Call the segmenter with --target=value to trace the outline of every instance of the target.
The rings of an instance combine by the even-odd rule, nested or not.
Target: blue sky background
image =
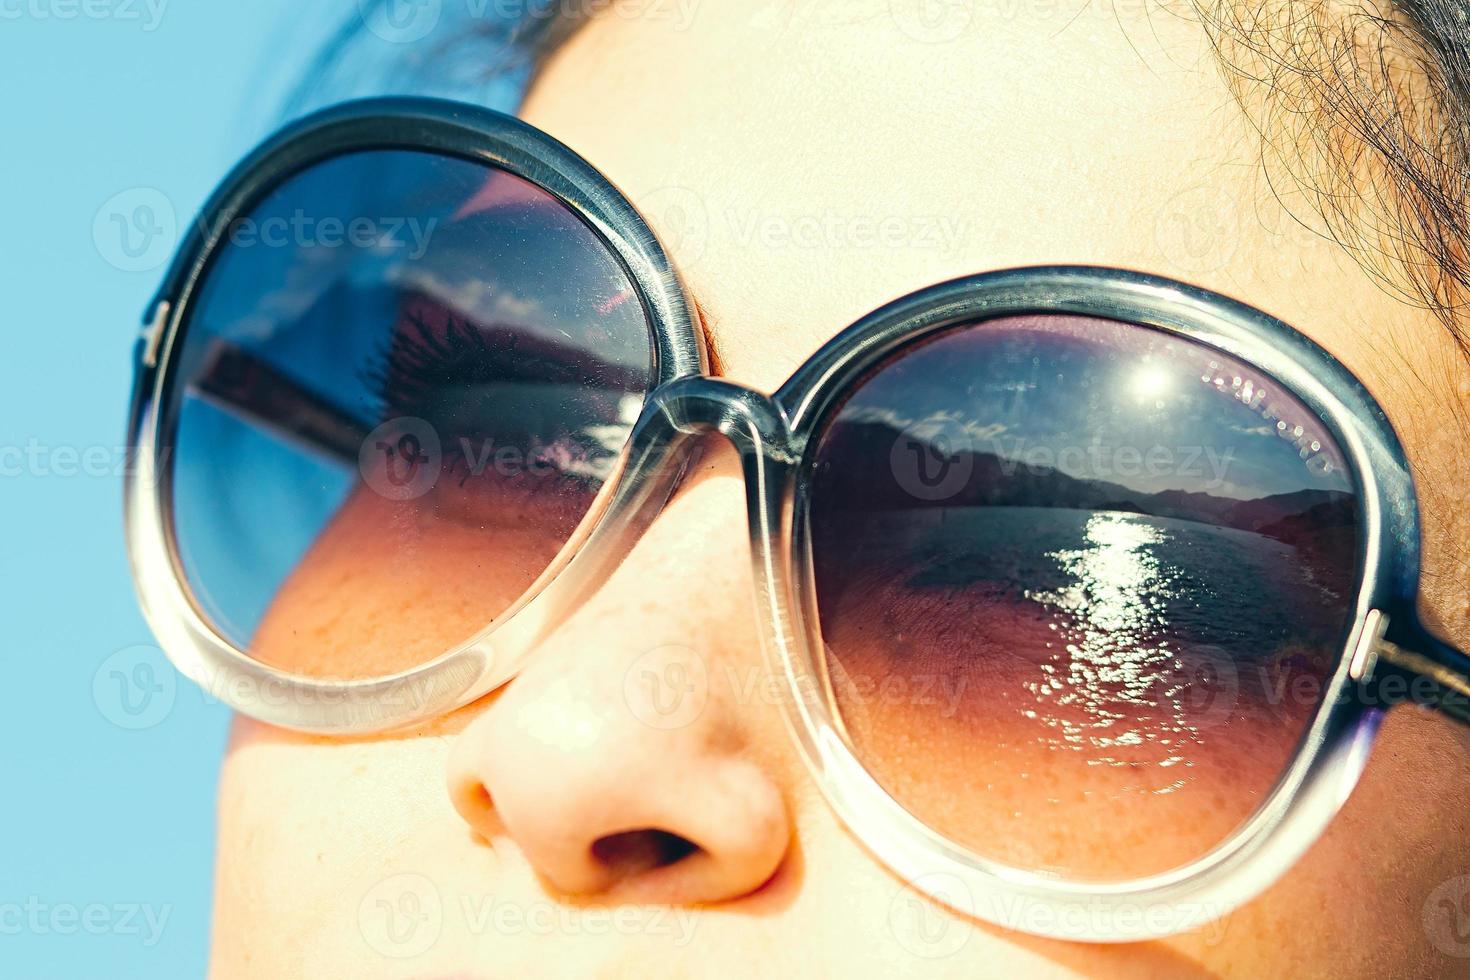
[[[0,582],[3,586],[5,682],[0,698],[0,800],[0,977],[198,977],[205,967],[211,889],[214,788],[228,715],[168,669],[135,607],[122,542],[119,480],[112,474],[123,435],[132,343],[174,237],[167,231],[135,257],[122,248],[112,216],[146,218],[136,208],[164,201],[182,226],[225,170],[273,125],[275,108],[314,34],[298,29],[300,0],[173,0],[148,3],[8,0],[0,4],[0,76],[4,94],[4,151],[0,155],[0,276],[6,299],[5,354],[0,359]],[[147,912],[166,917],[160,935],[150,936]]]

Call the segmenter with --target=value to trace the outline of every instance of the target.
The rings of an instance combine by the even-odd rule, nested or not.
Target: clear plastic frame
[[[1245,902],[1273,882],[1321,834],[1358,779],[1383,711],[1410,698],[1467,719],[1467,658],[1429,636],[1418,620],[1419,530],[1415,496],[1404,454],[1380,407],[1338,362],[1295,330],[1255,309],[1196,287],[1134,272],[1092,267],[1035,267],[978,274],[925,288],[889,304],[837,334],[771,396],[710,376],[694,309],[669,259],[633,206],[598,172],[553,139],[514,119],[482,109],[440,101],[392,99],[352,103],[309,118],[270,140],[231,174],[205,208],[148,312],[139,347],[129,438],[135,461],[125,485],[126,522],[134,576],[144,611],[164,650],[182,672],[232,708],[271,724],[320,734],[361,735],[407,726],[472,702],[510,680],[538,642],[606,579],[667,502],[698,439],[718,433],[740,451],[746,481],[752,568],[768,668],[781,678],[783,714],[815,781],[855,837],[911,887],[970,915],[1017,930],[1073,940],[1134,941],[1195,928]],[[812,445],[833,411],[869,369],[903,345],[952,327],[1009,315],[1072,313],[1149,327],[1223,352],[1271,377],[1314,412],[1341,449],[1357,486],[1358,564],[1350,628],[1332,666],[1327,690],[1286,772],[1254,815],[1208,854],[1182,868],[1138,880],[1079,883],[986,860],[928,827],[891,796],[858,760],[827,689],[815,602],[807,509]],[[255,660],[216,632],[189,593],[173,538],[169,398],[176,352],[189,327],[191,303],[230,222],[295,173],[343,153],[399,147],[477,161],[526,179],[560,200],[594,230],[628,273],[654,335],[654,382],[612,475],[578,530],[529,593],[492,627],[423,666],[385,677],[338,682],[286,673]]]

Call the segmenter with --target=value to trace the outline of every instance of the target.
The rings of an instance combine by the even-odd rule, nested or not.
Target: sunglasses
[[[760,632],[788,725],[815,781],[854,836],[916,891],[1008,928],[1074,940],[1137,940],[1197,927],[1264,890],[1320,835],[1359,777],[1383,712],[1408,700],[1470,720],[1470,660],[1428,635],[1417,616],[1419,522],[1406,458],[1381,409],[1341,364],[1292,328],[1248,306],[1187,284],[1090,266],[1018,268],[944,282],[896,300],[836,335],[771,396],[711,376],[690,300],[650,227],[606,179],[555,140],[508,116],[445,101],[389,99],[343,105],[284,130],[240,165],[203,209],[151,308],[138,346],[126,511],[135,580],[147,618],[177,668],[243,714],[303,732],[355,735],[402,727],[462,706],[501,686],[608,576],[656,518],[707,439],[728,439],[742,458]],[[447,625],[430,638],[402,625],[407,607]],[[344,652],[342,623],[369,640]],[[308,631],[279,607],[314,614]],[[674,701],[652,723],[679,724]]]

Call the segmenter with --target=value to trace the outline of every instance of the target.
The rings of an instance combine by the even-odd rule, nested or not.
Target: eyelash
[[[472,463],[466,452],[483,453],[486,439],[498,441],[494,432],[483,431],[465,419],[446,414],[435,395],[503,383],[534,382],[557,384],[592,384],[573,366],[521,344],[523,332],[510,324],[484,330],[464,318],[445,313],[443,330],[436,330],[419,314],[407,311],[383,348],[358,373],[376,397],[380,420],[409,417],[425,419],[441,435],[441,461],[447,473],[456,473],[461,487],[484,460]],[[576,439],[571,431],[555,431],[532,437],[532,444],[519,447],[529,458],[550,459],[559,457],[558,450]],[[555,483],[584,484],[584,479],[565,471]],[[551,488],[535,480],[532,493]]]
[[[470,324],[468,320],[447,314],[442,338],[436,337],[431,327],[417,313],[407,313],[383,351],[362,371],[363,380],[379,395],[381,417],[427,416],[433,412],[432,395],[436,390],[522,380],[556,380],[567,371],[542,356],[519,349],[520,334],[512,327],[503,328],[504,343],[493,345],[485,332]]]

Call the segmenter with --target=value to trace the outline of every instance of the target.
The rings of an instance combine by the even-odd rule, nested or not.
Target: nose
[[[770,724],[739,694],[758,661],[738,462],[731,451],[705,463],[703,472],[670,503],[607,583],[537,650],[528,667],[457,737],[449,763],[449,792],[460,815],[488,840],[507,835],[552,887],[573,894],[598,894],[638,902],[707,903],[733,899],[757,889],[778,870],[790,844],[791,829],[783,794],[766,766],[757,760],[758,732]]]

